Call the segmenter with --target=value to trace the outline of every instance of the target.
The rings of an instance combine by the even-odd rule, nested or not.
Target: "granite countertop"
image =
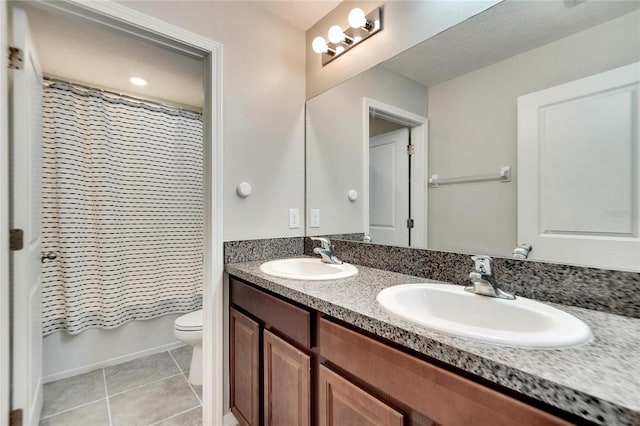
[[[346,279],[331,281],[307,281],[278,278],[263,274],[258,267],[263,261],[226,264],[226,272],[294,301],[453,366],[599,424],[640,425],[640,319],[615,315],[597,311],[554,304],[550,304],[579,318],[589,325],[594,336],[591,342],[575,347],[560,349],[524,349],[498,346],[450,336],[415,325],[387,311],[376,302],[376,295],[381,290],[395,284],[437,282],[423,278],[360,266],[358,275]]]

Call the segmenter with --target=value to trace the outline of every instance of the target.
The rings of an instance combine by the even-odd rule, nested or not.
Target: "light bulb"
[[[139,86],[147,86],[147,84],[148,84],[146,80],[140,77],[132,77],[128,80],[133,84]]]
[[[367,21],[365,14],[363,10],[359,8],[355,8],[350,11],[348,17],[348,21],[349,25],[353,28],[360,28],[365,26]]]
[[[337,46],[335,50],[335,54],[337,55],[343,53],[345,51],[345,47],[340,45],[341,46]]]
[[[313,51],[319,54],[324,53],[328,51],[328,48],[326,40],[322,37],[319,36],[313,39],[312,46]]]
[[[328,34],[328,38],[330,42],[336,44],[342,42],[345,38],[345,36],[342,28],[338,25],[334,25],[329,29]]]

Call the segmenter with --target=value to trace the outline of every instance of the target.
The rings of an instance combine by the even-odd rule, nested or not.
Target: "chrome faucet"
[[[333,246],[328,238],[320,237],[309,237],[315,241],[319,241],[322,247],[317,247],[313,250],[315,254],[320,254],[323,262],[333,264],[342,264],[343,262],[334,255],[333,250]]]
[[[524,243],[519,245],[514,249],[512,254],[512,258],[517,259],[527,259],[529,254],[532,249],[531,245],[527,243]]]
[[[498,284],[492,272],[493,268],[493,261],[491,257],[487,256],[471,256],[475,264],[475,270],[468,275],[473,284],[464,288],[469,292],[485,296],[493,297],[510,300],[514,300],[515,296],[500,289]]]

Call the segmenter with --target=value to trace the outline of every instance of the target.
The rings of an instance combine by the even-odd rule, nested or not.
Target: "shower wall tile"
[[[549,263],[517,260],[495,257],[495,276],[505,290],[523,297],[640,318],[640,273],[600,269]],[[371,244],[361,242],[341,240],[332,240],[337,256],[346,262],[436,280],[462,285],[469,285],[468,274],[474,267],[470,255],[448,252]],[[313,249],[319,244],[306,237],[304,254],[314,256]]]
[[[224,263],[235,263],[251,261],[290,257],[302,255],[304,248],[304,237],[293,237],[289,238],[279,238],[252,240],[229,241],[224,243]]]

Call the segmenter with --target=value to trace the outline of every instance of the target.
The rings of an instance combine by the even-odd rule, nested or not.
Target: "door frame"
[[[363,193],[363,216],[364,232],[368,234],[370,225],[369,214],[369,128],[370,124],[369,115],[374,111],[379,115],[383,116],[385,120],[404,125],[410,129],[411,142],[414,147],[415,162],[412,166],[412,173],[411,178],[414,183],[411,188],[412,208],[411,216],[423,218],[425,220],[415,221],[412,236],[412,247],[426,248],[428,240],[427,228],[428,198],[427,174],[428,160],[428,118],[368,97],[363,97],[363,118],[362,141],[363,167],[362,171]]]
[[[80,0],[67,0],[56,4],[41,1],[40,6],[52,8],[109,25],[113,27],[159,43],[182,47],[188,51],[201,57],[205,65],[205,101],[203,110],[204,126],[205,231],[203,307],[203,424],[222,424],[224,420],[223,393],[223,361],[224,357],[223,338],[223,245],[222,222],[222,70],[223,45],[217,42],[111,1],[96,2]],[[9,414],[9,357],[8,303],[9,279],[8,266],[9,252],[7,243],[0,246],[0,378],[0,424]],[[0,198],[0,240],[7,242],[9,225],[9,178],[7,154],[9,145],[7,128],[8,120],[8,78],[6,57],[3,53],[0,60],[0,156]],[[6,53],[8,44],[7,21],[8,5],[3,1],[0,5],[0,47]]]
[[[0,246],[0,424],[8,421],[10,409],[10,357],[11,351],[9,338],[10,334],[10,315],[9,290],[10,286],[9,259],[9,248],[7,243],[9,236],[9,218],[10,214],[9,201],[10,197],[9,188],[9,149],[8,126],[8,72],[7,55],[8,35],[7,20],[8,6],[6,2],[0,2],[0,48],[3,49],[0,55],[0,241],[4,242]]]

